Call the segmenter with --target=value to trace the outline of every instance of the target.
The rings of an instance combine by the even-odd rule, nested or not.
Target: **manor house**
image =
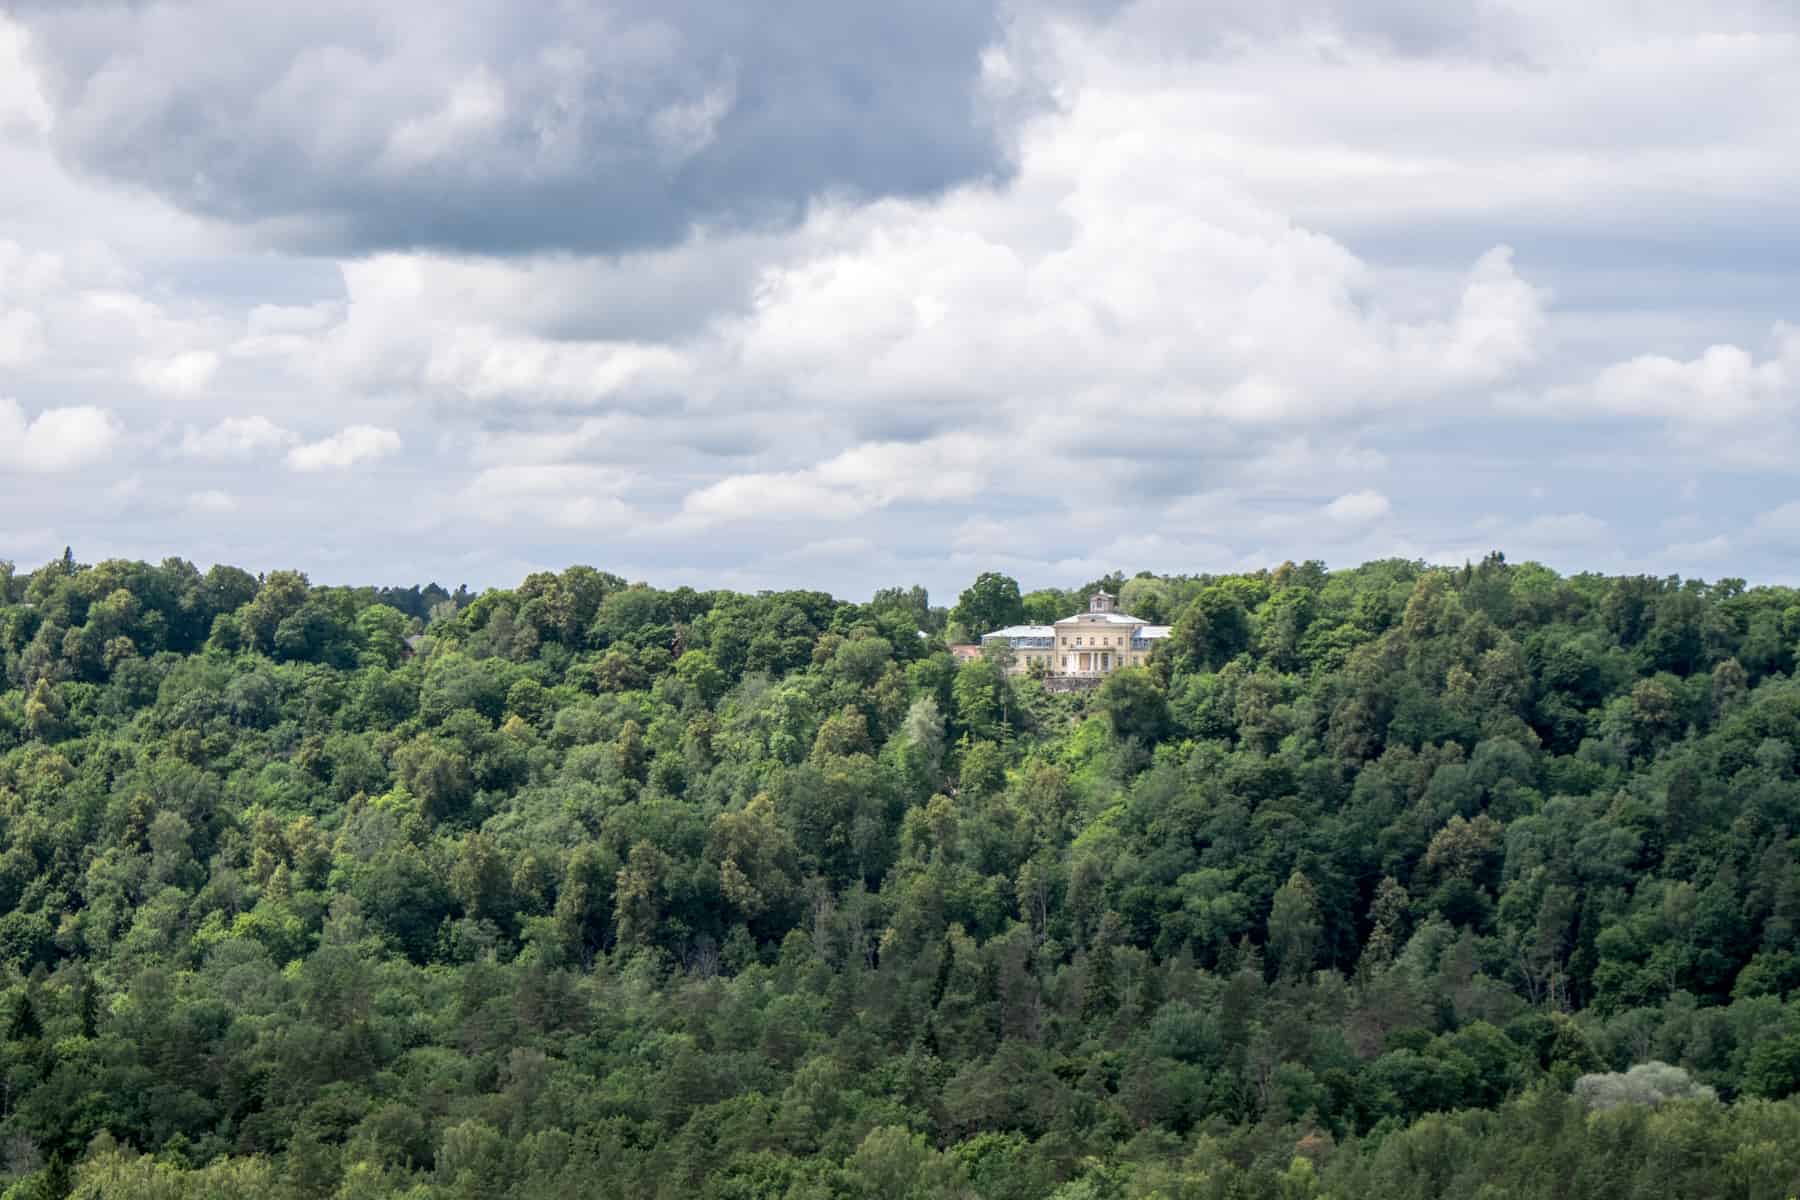
[[[1099,677],[1123,667],[1143,665],[1156,642],[1169,636],[1170,626],[1153,625],[1140,618],[1116,611],[1116,596],[1101,590],[1090,598],[1088,610],[1059,620],[1053,625],[1016,625],[982,635],[982,648],[1003,646],[1011,652],[1010,674],[1025,674],[1040,662],[1038,670],[1051,676]]]

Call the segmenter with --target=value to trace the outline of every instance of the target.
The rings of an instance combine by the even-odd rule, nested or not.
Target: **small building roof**
[[[1134,639],[1142,639],[1151,640],[1165,638],[1170,635],[1172,627],[1167,625],[1144,625],[1143,627],[1135,631],[1133,635]]]
[[[1101,612],[1087,611],[1060,619],[1056,622],[1057,626],[1079,624],[1138,625],[1148,624],[1143,619],[1127,614],[1112,612]]]
[[[1054,636],[1054,627],[1045,625],[1014,625],[982,635],[983,641],[993,638],[1050,638]]]

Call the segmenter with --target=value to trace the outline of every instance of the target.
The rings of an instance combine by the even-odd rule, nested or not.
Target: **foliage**
[[[1585,1075],[1576,1081],[1573,1093],[1588,1109],[1597,1111],[1615,1108],[1622,1104],[1654,1106],[1670,1099],[1715,1098],[1714,1090],[1696,1083],[1685,1070],[1661,1062],[1636,1064],[1624,1073],[1611,1072]]]
[[[885,588],[861,605],[819,594],[664,591],[583,566],[490,592],[315,587],[302,575],[66,557],[29,573],[0,573],[0,1188],[21,1197],[863,1197],[1788,1196],[1800,1182],[1800,682],[1800,593],[1725,581],[1572,576],[1491,557],[1457,570],[1393,560],[1333,573],[1314,563],[1234,576],[1106,578],[1069,593],[984,574],[947,615],[918,588]],[[1149,665],[1075,694],[947,653],[946,635],[1075,612],[1100,585],[1173,629]]]
[[[1017,581],[1003,574],[988,572],[980,575],[974,583],[960,595],[958,602],[949,615],[949,619],[965,628],[974,637],[1024,621],[1025,610]]]

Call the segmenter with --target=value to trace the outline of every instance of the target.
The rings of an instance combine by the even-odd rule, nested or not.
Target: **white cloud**
[[[50,111],[27,60],[27,37],[23,29],[0,17],[0,134],[4,134],[11,127],[20,126],[40,133],[48,128],[51,118]]]
[[[1613,236],[1623,227],[1680,238],[1683,226],[1780,193],[1800,169],[1783,134],[1763,116],[1800,103],[1793,18],[1770,3],[1695,6],[1675,20],[1636,0],[1580,6],[1526,2],[1419,5],[1259,2],[1245,31],[1211,5],[1203,21],[1187,6],[1155,2],[1130,5],[1111,37],[1072,27],[1055,42],[1053,54],[1087,80],[1192,122],[1196,150],[1212,173],[1255,189],[1300,221],[1337,230],[1421,230],[1501,224]],[[1449,31],[1425,52],[1394,49],[1396,39],[1365,35],[1370,27],[1418,31],[1440,13]],[[1608,204],[1587,202],[1604,190]]]
[[[286,456],[287,465],[295,471],[308,472],[345,469],[362,462],[377,460],[398,452],[402,446],[402,439],[396,431],[364,425],[353,425],[327,438],[293,447]]]
[[[1800,500],[1787,502],[1757,515],[1753,522],[1753,528],[1758,534],[1783,539],[1791,539],[1800,534]]]
[[[1366,524],[1388,516],[1393,508],[1387,497],[1376,491],[1365,489],[1342,495],[1323,507],[1323,514],[1332,521],[1355,525]]]
[[[110,521],[116,522],[141,512],[144,507],[145,486],[141,475],[131,474],[119,478],[105,486],[99,493],[96,511]]]
[[[1388,465],[1387,456],[1377,450],[1354,445],[1321,446],[1305,435],[1273,441],[1245,463],[1244,476],[1279,483],[1289,483],[1305,486],[1315,483],[1321,476],[1342,475],[1371,475],[1385,470]]]
[[[1520,278],[1504,246],[1481,256],[1448,302],[1451,318],[1410,322],[1387,314],[1360,261],[1338,242],[1301,228],[1182,158],[1183,128],[1143,127],[1144,112],[1083,95],[1065,121],[1038,126],[1023,146],[1020,177],[1006,190],[968,189],[936,205],[885,205],[860,214],[822,214],[810,229],[823,254],[768,272],[752,315],[725,327],[733,348],[724,360],[790,395],[840,412],[899,409],[916,420],[947,422],[998,398],[1010,416],[1074,418],[1077,429],[1096,405],[1179,428],[1186,420],[1295,425],[1322,417],[1417,402],[1500,382],[1534,359],[1544,320],[1542,292]]]
[[[988,460],[998,449],[971,435],[952,435],[917,444],[889,443],[861,445],[834,456],[816,467],[798,471],[729,476],[687,495],[681,513],[693,524],[777,518],[811,517],[826,520],[845,520],[901,502],[941,503],[970,500],[980,494],[988,481]]]
[[[278,345],[325,385],[357,390],[394,389],[469,403],[532,406],[597,406],[636,389],[666,390],[686,384],[691,368],[683,349],[638,338],[549,336],[532,327],[540,323],[554,329],[593,302],[596,293],[618,292],[628,270],[589,263],[585,271],[557,263],[462,262],[435,255],[384,254],[340,264],[348,299],[339,321],[318,333],[286,336]],[[628,293],[611,297],[623,310],[635,302]]]
[[[479,67],[453,87],[440,108],[430,114],[401,122],[391,133],[384,152],[384,165],[398,174],[456,154],[468,155],[476,148],[474,144],[493,136],[507,115],[507,96],[503,84],[485,67]]]
[[[60,473],[107,459],[122,433],[118,422],[109,412],[91,405],[45,409],[28,422],[18,401],[0,397],[0,465],[28,472]]]
[[[1728,470],[1786,470],[1800,452],[1795,416],[1800,415],[1800,328],[1778,321],[1772,332],[1772,353],[1759,359],[1753,351],[1732,343],[1715,343],[1689,359],[1648,353],[1607,365],[1582,382],[1554,385],[1534,395],[1509,394],[1502,400],[1502,410],[1555,419],[1606,422],[1655,430],[1661,442],[1654,450],[1659,475],[1691,471],[1695,463]],[[1670,494],[1688,502],[1699,494],[1700,481],[1688,473]]]
[[[191,396],[203,392],[211,382],[220,364],[220,356],[212,350],[190,350],[167,356],[141,360],[137,365],[135,373],[139,382],[151,390],[173,396]]]
[[[335,322],[342,320],[344,306],[335,302],[321,302],[308,305],[256,305],[245,315],[243,334],[229,345],[229,355],[239,359],[297,359],[318,354],[324,336]],[[294,363],[302,370],[308,364]]]
[[[465,509],[481,520],[499,524],[521,519],[566,530],[611,528],[621,537],[634,535],[642,518],[619,495],[629,480],[624,473],[604,468],[566,464],[528,464],[490,467],[478,473],[462,494]]]
[[[1717,427],[1771,419],[1792,410],[1800,387],[1800,329],[1781,323],[1774,329],[1775,356],[1759,362],[1749,350],[1731,344],[1715,344],[1693,359],[1681,360],[1660,355],[1644,355],[1608,366],[1585,385],[1556,387],[1545,395],[1542,406],[1550,412],[1571,415],[1605,414],[1649,418],[1686,425]]]
[[[669,422],[633,413],[609,412],[599,416],[584,418],[573,426],[544,431],[481,431],[472,438],[471,456],[480,465],[552,464],[620,452],[637,459],[659,444],[667,445]]]
[[[45,354],[45,343],[42,320],[34,313],[23,309],[0,310],[0,367],[15,369],[35,362]]]
[[[950,547],[958,553],[995,553],[1012,551],[1018,548],[1027,531],[1017,530],[1005,523],[986,516],[975,516],[962,521],[950,531]]]
[[[476,400],[511,398],[528,403],[546,404],[572,400],[593,405],[637,384],[674,382],[686,372],[684,358],[669,348],[628,343],[565,343],[539,338],[500,335],[488,330],[466,328],[434,349],[421,377],[428,386]]]
[[[210,489],[192,493],[187,497],[186,507],[191,512],[199,514],[227,514],[236,510],[237,502],[231,494],[222,490]]]
[[[177,452],[185,457],[209,461],[243,460],[279,448],[296,440],[296,435],[260,414],[247,417],[230,417],[203,431],[190,427],[184,434]]]

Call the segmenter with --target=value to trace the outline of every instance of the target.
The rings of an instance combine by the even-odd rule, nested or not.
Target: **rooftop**
[[[1013,625],[981,635],[981,641],[1004,638],[1015,642],[1022,639],[1054,639],[1058,626],[1090,626],[1099,625],[1130,628],[1133,641],[1162,639],[1170,635],[1171,626],[1154,625],[1142,618],[1111,610],[1112,595],[1103,591],[1092,596],[1088,610],[1058,620],[1052,625]]]
[[[1054,627],[1045,625],[1014,625],[982,635],[984,640],[991,638],[1050,638],[1054,636]]]
[[[1102,612],[1088,611],[1057,620],[1056,625],[1081,624],[1139,625],[1149,624],[1145,620],[1128,614],[1113,612]]]

